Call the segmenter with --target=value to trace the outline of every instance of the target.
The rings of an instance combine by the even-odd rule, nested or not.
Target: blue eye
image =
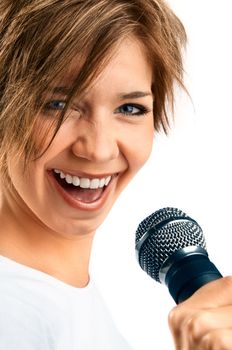
[[[134,104],[125,104],[123,105],[117,109],[117,112],[124,114],[124,115],[135,116],[143,115],[149,112],[145,106]]]
[[[116,109],[116,113],[118,113],[129,116],[138,116],[147,114],[149,111],[145,106],[136,104],[125,104]],[[48,102],[47,102],[44,107],[45,111],[55,111],[62,110],[64,109],[66,105],[66,101],[62,100],[52,100]]]
[[[45,104],[45,109],[48,110],[63,110],[65,108],[66,102],[61,100],[52,100],[54,101],[49,101],[49,102]]]

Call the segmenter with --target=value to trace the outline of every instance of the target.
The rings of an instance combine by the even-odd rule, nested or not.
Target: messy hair
[[[170,117],[166,106],[174,107],[174,87],[176,83],[184,88],[183,79],[183,65],[182,50],[186,42],[186,35],[183,25],[166,3],[162,0],[16,0],[1,0],[0,7],[0,174],[3,178],[7,171],[7,154],[13,150],[23,159],[25,166],[29,160],[38,158],[41,154],[41,150],[36,147],[34,137],[37,118],[43,107],[43,96],[57,77],[62,77],[68,66],[76,56],[80,55],[81,67],[73,78],[65,109],[61,111],[52,126],[53,135],[48,145],[50,145],[62,123],[73,98],[83,93],[100,73],[122,39],[129,35],[134,35],[143,44],[153,69],[154,119],[154,129],[168,131]]]

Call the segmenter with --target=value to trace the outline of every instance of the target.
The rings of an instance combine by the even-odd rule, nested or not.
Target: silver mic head
[[[176,208],[166,207],[155,212],[146,218],[140,223],[136,232],[136,253],[138,261],[142,269],[151,277],[160,283],[160,271],[164,263],[176,252],[187,247],[199,247],[206,250],[206,242],[201,228],[198,223],[182,211]]]

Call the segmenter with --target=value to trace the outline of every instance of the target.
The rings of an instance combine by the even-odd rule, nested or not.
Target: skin
[[[22,162],[10,153],[8,159],[8,168],[13,186],[12,191],[7,191],[2,187],[0,202],[0,253],[20,263],[44,272],[66,283],[76,287],[84,287],[89,281],[88,268],[92,243],[96,230],[103,221],[119,195],[147,160],[151,151],[154,133],[152,108],[153,98],[151,93],[152,71],[142,47],[133,37],[120,43],[116,54],[106,67],[99,78],[81,101],[76,101],[78,109],[69,110],[69,116],[63,124],[47,152],[39,160],[30,163],[23,175]],[[169,322],[177,350],[232,350],[232,277],[226,277],[211,283],[198,290],[193,296],[173,309],[169,317]],[[47,171],[54,168],[84,174],[119,174],[115,179],[105,202],[99,209],[90,211],[75,209],[66,204],[53,187]],[[148,112],[141,116],[127,116],[118,108],[124,105],[133,103],[140,104],[147,108]],[[133,91],[145,91],[150,95],[140,98],[123,100],[118,96]],[[51,112],[40,116],[37,130],[41,130],[54,116]],[[72,67],[68,67],[68,71],[73,71],[73,67],[78,68],[78,56]],[[40,144],[39,132],[34,135]],[[64,80],[65,85],[70,79],[67,75]],[[61,100],[65,97],[59,94],[56,98]]]
[[[146,161],[151,153],[154,134],[153,115],[153,98],[151,90],[152,82],[152,70],[141,44],[134,38],[127,38],[120,43],[116,53],[102,72],[100,76],[81,100],[74,101],[74,106],[68,111],[68,115],[48,150],[41,158],[29,164],[24,175],[21,160],[16,158],[13,153],[8,156],[8,172],[14,187],[10,192],[3,189],[0,210],[0,253],[20,263],[42,271],[71,285],[78,287],[84,287],[89,281],[88,267],[92,243],[96,230],[103,221],[119,195]],[[82,175],[84,177],[99,177],[106,174],[118,174],[113,180],[105,202],[95,210],[86,210],[74,208],[65,202],[53,185],[49,173],[50,169],[59,169],[67,173]],[[39,118],[37,130],[41,130],[55,118],[56,110],[50,110],[43,113]],[[146,108],[146,114],[134,115],[138,108],[132,108],[130,115],[124,114],[132,104],[139,104]],[[145,97],[121,99],[121,95],[130,93],[136,91],[147,92]],[[73,71],[74,67],[78,70],[79,57],[67,68],[67,72]],[[52,98],[63,102],[65,97],[59,93]],[[63,80],[63,85],[67,85],[70,80],[68,74]],[[36,132],[35,137],[39,144],[41,134]],[[45,99],[48,103],[50,97],[46,95]],[[143,148],[139,141],[143,139]]]
[[[193,296],[174,308],[169,315],[169,323],[175,342],[175,346],[177,350],[232,350],[232,344],[232,277],[228,276],[212,282],[206,285],[193,294]]]

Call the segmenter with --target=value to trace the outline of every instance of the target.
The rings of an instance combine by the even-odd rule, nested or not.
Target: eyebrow
[[[133,99],[141,98],[149,96],[153,96],[151,92],[149,91],[133,91],[129,93],[122,93],[118,94],[118,97],[120,100]],[[59,94],[68,95],[70,91],[70,88],[63,86],[58,86],[51,89],[51,90],[53,94]]]
[[[58,86],[53,88],[52,87],[51,92],[55,94],[59,94],[68,95],[70,91],[70,88],[63,86]]]
[[[122,100],[129,99],[133,99],[142,98],[148,96],[152,96],[152,93],[151,92],[137,91],[132,91],[134,92],[127,93],[123,93],[118,95],[118,97]]]

